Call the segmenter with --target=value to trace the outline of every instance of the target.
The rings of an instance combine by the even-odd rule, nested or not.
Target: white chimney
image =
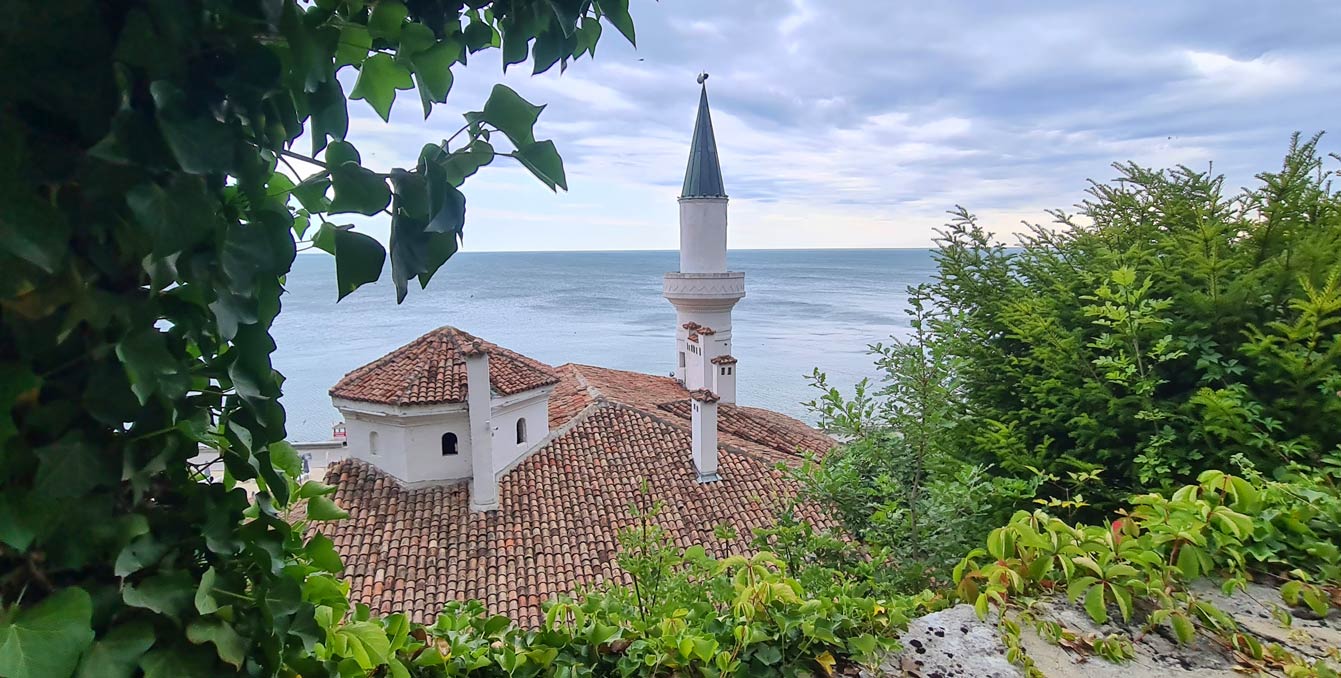
[[[499,509],[497,476],[494,471],[492,448],[491,403],[492,397],[488,355],[477,341],[462,346],[467,372],[467,405],[470,429],[471,465],[471,482],[470,507],[472,511],[492,511]]]
[[[692,437],[692,454],[694,463],[698,471],[698,482],[705,483],[720,480],[718,473],[718,447],[717,424],[718,396],[706,389],[699,389],[690,392],[692,415],[691,419]]]
[[[713,389],[723,403],[734,404],[736,400],[736,377],[737,359],[729,355],[722,355],[713,358],[709,361],[714,373]]]
[[[711,327],[701,326],[698,330],[700,358],[698,365],[700,371],[697,380],[697,388],[713,390],[714,378],[714,365],[709,361],[716,356],[718,343],[714,340],[716,332]]]

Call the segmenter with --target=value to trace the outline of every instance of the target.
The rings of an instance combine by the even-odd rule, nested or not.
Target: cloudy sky
[[[632,49],[608,26],[595,58],[533,78],[517,65],[502,77],[498,52],[482,53],[460,72],[448,103],[424,121],[412,91],[397,104],[388,126],[361,102],[351,102],[351,139],[374,166],[412,165],[422,143],[443,139],[460,124],[459,112],[481,106],[491,84],[502,79],[535,103],[547,103],[536,137],[555,139],[565,160],[570,191],[555,195],[523,170],[500,161],[468,181],[467,251],[672,249],[678,246],[676,197],[682,180],[698,93],[694,75],[705,69],[730,208],[732,248],[915,247],[927,245],[948,209],[962,203],[1002,235],[1018,230],[1021,220],[1044,221],[1047,208],[1069,208],[1082,198],[1087,178],[1109,180],[1115,160],[1205,168],[1210,161],[1235,187],[1249,184],[1255,172],[1277,167],[1291,132],[1332,130],[1341,112],[1341,2],[895,2],[880,0],[632,0],[639,47]],[[1335,129],[1324,148],[1341,150],[1341,129]],[[385,223],[360,225],[385,240]]]

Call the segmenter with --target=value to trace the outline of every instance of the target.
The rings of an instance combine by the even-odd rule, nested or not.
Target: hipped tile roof
[[[532,359],[480,339],[454,327],[446,326],[430,332],[374,361],[347,374],[329,390],[330,396],[348,400],[390,405],[426,405],[465,402],[467,393],[465,358],[483,351],[488,354],[491,389],[506,396],[558,383],[558,379],[552,368]]]
[[[343,555],[352,598],[382,613],[405,611],[416,621],[431,622],[448,600],[482,599],[492,612],[507,614],[527,627],[540,624],[542,602],[603,582],[629,582],[617,563],[619,530],[633,525],[633,505],[650,500],[661,503],[657,520],[677,547],[700,544],[717,556],[746,552],[754,530],[772,525],[777,511],[797,494],[793,480],[776,468],[777,462],[799,463],[801,449],[823,454],[834,442],[793,418],[754,408],[719,404],[720,482],[700,484],[691,457],[689,393],[674,379],[568,363],[553,370],[559,379],[550,398],[551,439],[499,479],[499,511],[471,512],[467,482],[408,489],[375,467],[354,459],[337,462],[328,468],[327,481],[338,487],[334,500],[351,513],[347,519],[319,525]],[[821,527],[837,526],[833,519],[809,504],[801,506],[801,517]],[[716,527],[729,525],[736,537],[720,540]],[[639,491],[645,479],[650,492],[646,498]]]

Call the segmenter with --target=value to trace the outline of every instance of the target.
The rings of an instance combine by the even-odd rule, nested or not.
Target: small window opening
[[[679,367],[684,368],[686,365],[686,357],[683,351],[679,353]]]
[[[724,376],[728,374],[727,369],[726,367],[721,367],[720,370],[720,375]]]
[[[371,454],[375,456],[379,453],[378,438],[378,434],[375,430],[369,433],[369,450]]]
[[[526,420],[523,418],[519,418],[516,423],[516,440],[517,444],[522,444],[527,442]]]
[[[455,433],[447,432],[442,435],[441,440],[441,453],[444,457],[458,454],[458,437]]]

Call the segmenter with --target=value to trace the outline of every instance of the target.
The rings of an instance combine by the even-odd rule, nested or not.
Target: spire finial
[[[709,109],[705,82],[709,75],[704,71],[699,74],[697,81],[702,87],[691,145],[689,161],[681,194],[681,198],[722,197],[726,195],[723,184]]]

